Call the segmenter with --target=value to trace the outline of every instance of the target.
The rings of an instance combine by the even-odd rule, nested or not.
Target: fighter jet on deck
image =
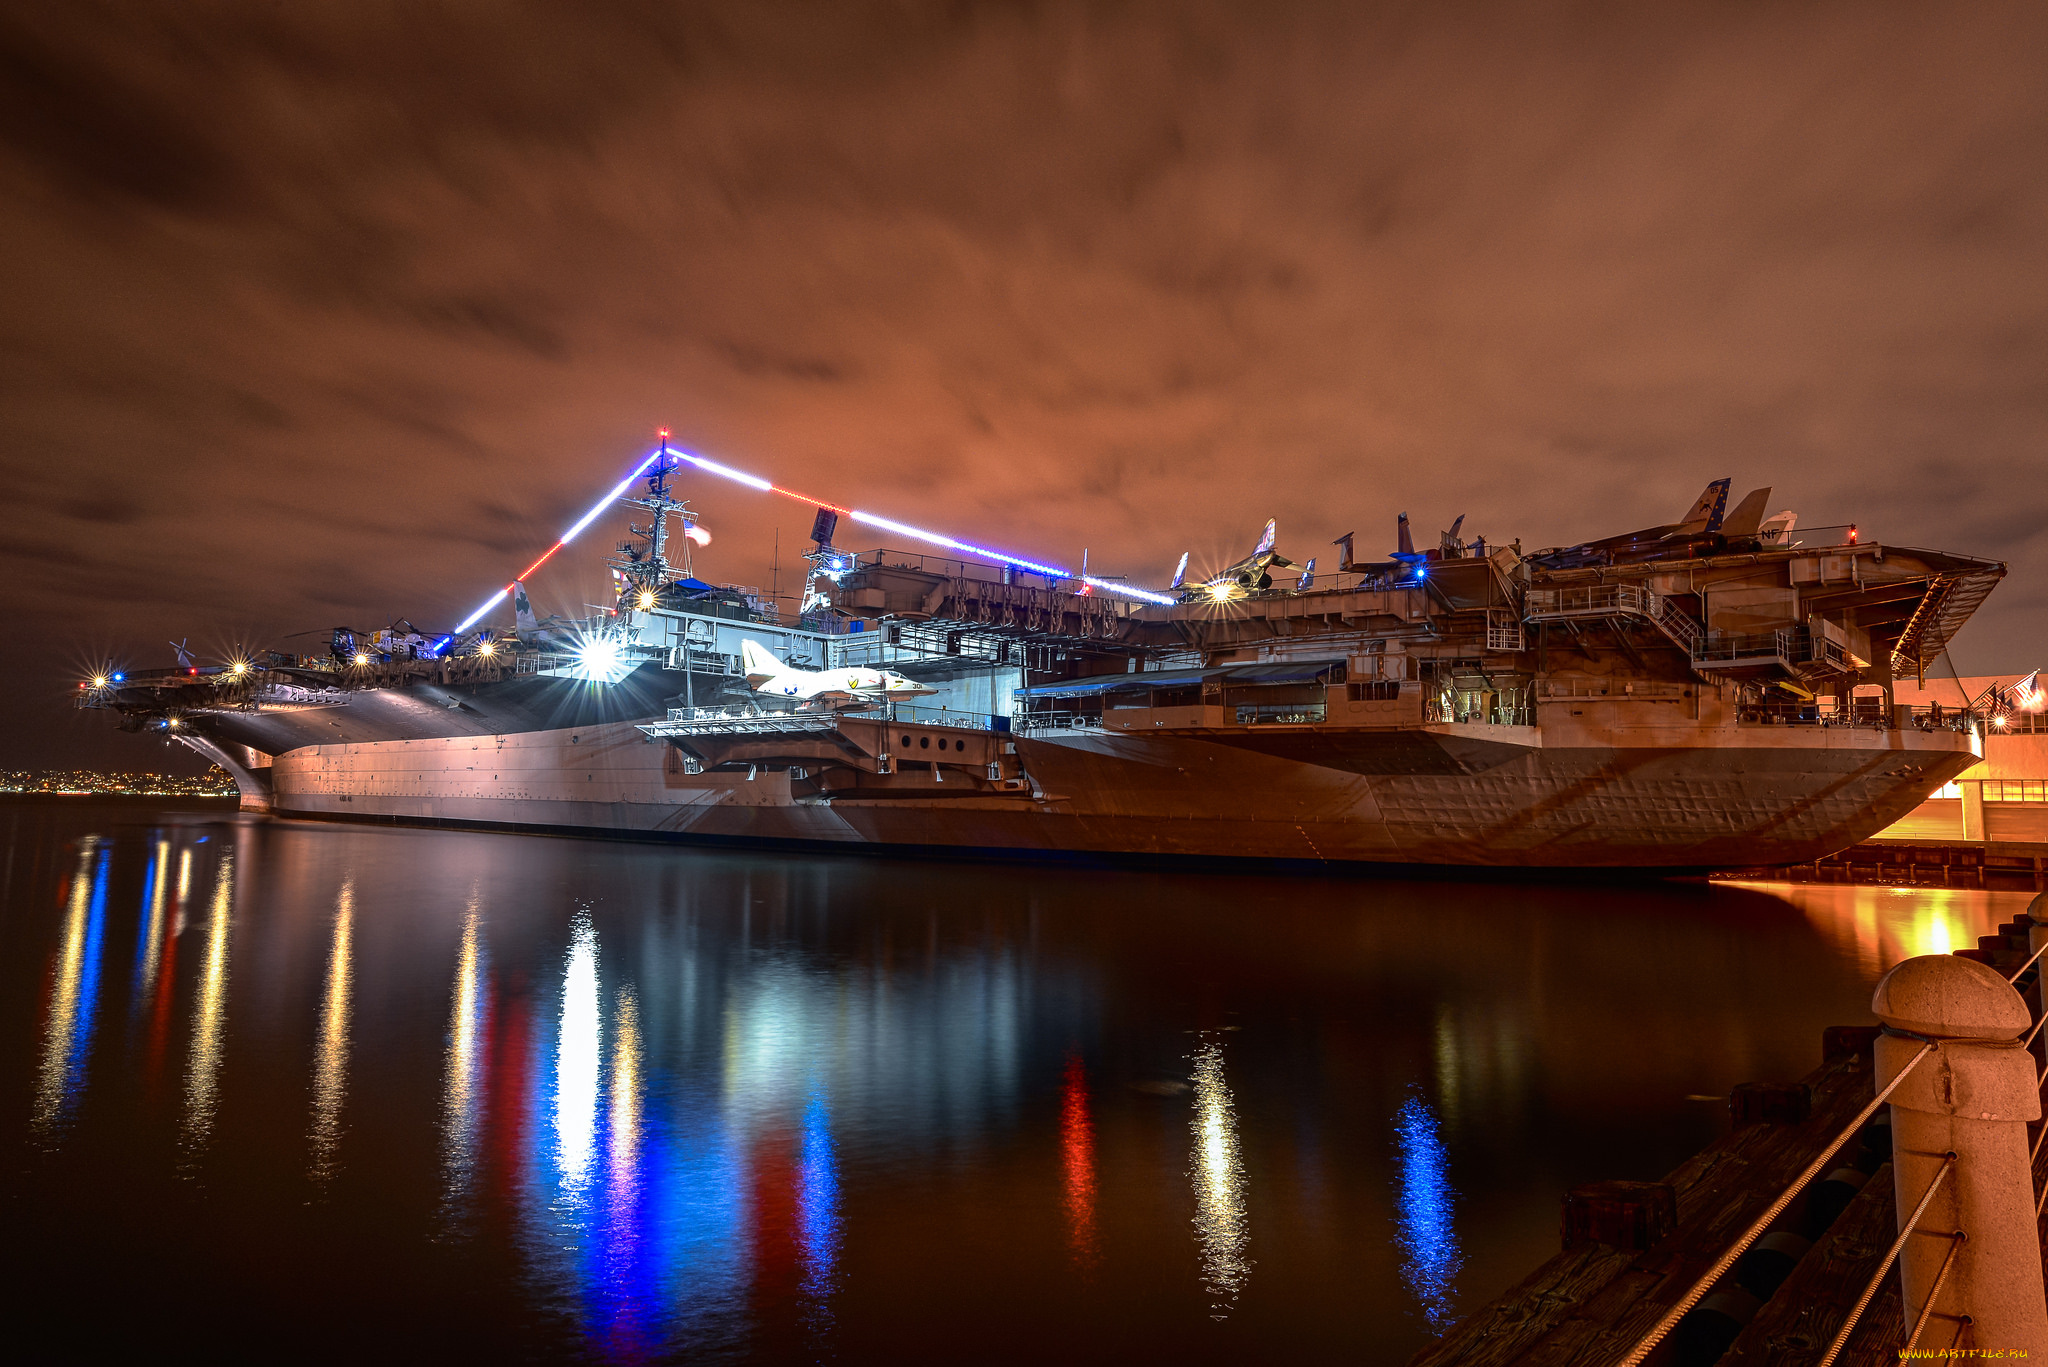
[[[1790,510],[1764,517],[1772,491],[1768,486],[1750,492],[1730,511],[1727,504],[1732,480],[1724,478],[1710,483],[1681,521],[1536,554],[1534,558],[1546,568],[1570,568],[1587,565],[1631,563],[1717,554],[1786,544],[1797,518]]]
[[[1258,543],[1251,555],[1227,568],[1212,578],[1192,586],[1183,583],[1186,561],[1184,556],[1172,587],[1182,591],[1182,601],[1230,602],[1272,588],[1271,567],[1297,568],[1296,563],[1276,552],[1277,519],[1269,519]]]
[[[742,657],[746,682],[755,693],[768,697],[799,699],[799,711],[843,711],[875,706],[883,702],[937,693],[934,689],[908,679],[892,671],[853,667],[813,671],[790,668],[754,639],[742,641]]]

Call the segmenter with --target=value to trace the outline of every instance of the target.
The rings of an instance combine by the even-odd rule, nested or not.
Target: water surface
[[[483,1360],[1398,1362],[1555,1251],[1560,1193],[1582,1180],[1657,1177],[1719,1133],[1728,1086],[1805,1074],[1824,1025],[1867,1021],[1871,983],[1897,957],[1962,946],[2026,904],[2025,894],[1682,884],[1618,887],[1203,875],[718,853],[591,841],[262,821],[203,807],[71,799],[0,804],[0,1137],[13,1321],[85,1354],[178,1347],[220,1357],[345,1361],[373,1353]]]

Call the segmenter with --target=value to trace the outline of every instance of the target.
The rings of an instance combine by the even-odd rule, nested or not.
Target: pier
[[[1674,1367],[1893,1364],[1909,1353],[2023,1357],[2048,1353],[2048,1305],[2043,1292],[2043,1205],[2048,1202],[2048,1167],[2043,1160],[2040,958],[2048,951],[2048,895],[1974,948],[1904,960],[1880,980],[1871,1005],[1880,1025],[1831,1027],[1823,1034],[1820,1066],[1796,1083],[1742,1083],[1729,1094],[1730,1133],[1658,1181],[1604,1181],[1575,1188],[1563,1198],[1560,1253],[1411,1360],[1410,1367],[1561,1367],[1614,1363]]]

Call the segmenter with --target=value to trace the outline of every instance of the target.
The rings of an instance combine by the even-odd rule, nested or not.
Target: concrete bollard
[[[1894,966],[1878,983],[1871,1009],[1889,1030],[1875,1045],[1876,1086],[1885,1087],[1931,1038],[1938,1048],[1919,1062],[1890,1098],[1898,1220],[1907,1220],[1951,1151],[1957,1162],[1900,1257],[1907,1329],[1916,1322],[1959,1230],[1965,1235],[1938,1296],[1921,1347],[1945,1348],[1958,1339],[1965,1315],[1972,1325],[1968,1345],[2048,1359],[2048,1312],[2036,1224],[2027,1125],[2042,1114],[2033,1058],[2016,1043],[2032,1023],[2025,1004],[1997,970],[1950,954],[1915,957]]]

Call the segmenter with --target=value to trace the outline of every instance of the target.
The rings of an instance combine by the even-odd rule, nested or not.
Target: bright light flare
[[[624,658],[620,642],[608,637],[596,637],[584,641],[576,647],[574,677],[590,682],[611,683],[622,677],[630,667]]]
[[[105,675],[96,675],[92,681],[92,687],[96,689],[104,689],[110,684],[110,678]]]
[[[358,666],[366,666],[369,662],[369,655],[364,652],[357,652],[353,658],[354,664]]]

